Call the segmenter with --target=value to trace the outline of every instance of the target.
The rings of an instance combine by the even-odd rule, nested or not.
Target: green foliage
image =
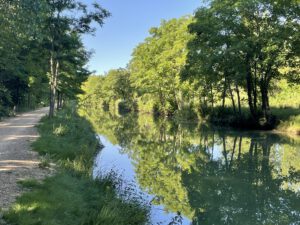
[[[32,109],[42,105],[46,105],[50,102],[51,108],[50,115],[53,116],[55,100],[59,109],[62,105],[63,99],[75,99],[77,94],[81,92],[80,87],[90,73],[85,67],[91,54],[85,48],[81,39],[81,34],[91,34],[96,30],[91,23],[95,22],[102,26],[105,18],[109,16],[109,12],[96,3],[89,6],[78,0],[66,0],[54,1],[44,0],[36,1],[32,0],[16,1],[12,1],[0,0],[0,27],[1,31],[0,38],[0,108],[1,114],[6,114],[13,109],[20,110]],[[49,100],[49,87],[51,92]]]
[[[47,1],[47,15],[45,22],[46,36],[44,40],[46,45],[49,56],[50,103],[50,107],[49,116],[53,118],[56,99],[56,95],[58,95],[58,109],[62,102],[62,95],[70,95],[74,98],[78,91],[82,81],[86,79],[90,72],[84,67],[86,64],[90,54],[86,50],[83,45],[81,38],[83,34],[93,34],[95,31],[94,24],[103,25],[104,19],[110,15],[110,13],[104,9],[97,3],[95,3],[90,6],[86,5],[83,1],[75,0],[62,0],[60,1]]]
[[[295,77],[299,76],[299,59],[296,48],[299,38],[299,17],[299,9],[298,4],[294,1],[277,1],[279,2],[260,0],[255,1],[251,0],[242,1],[230,0],[212,0],[208,6],[198,9],[195,15],[195,20],[190,26],[190,32],[195,34],[195,38],[190,41],[188,45],[189,50],[187,63],[184,77],[189,79],[198,81],[202,87],[205,96],[210,98],[212,105],[216,98],[222,98],[224,106],[226,96],[229,95],[232,101],[232,108],[237,111],[234,95],[237,95],[238,107],[240,113],[240,90],[244,90],[247,94],[248,105],[252,116],[257,121],[264,117],[267,121],[272,118],[270,111],[269,93],[276,85],[276,81],[283,79],[289,79],[290,76]],[[214,89],[217,95],[207,96],[209,88],[212,94]]]
[[[162,116],[172,116],[180,120],[194,120],[198,118],[216,124],[243,128],[266,129],[272,129],[285,120],[273,108],[282,108],[281,114],[290,115],[288,107],[298,108],[300,104],[299,84],[296,82],[298,74],[297,69],[299,65],[296,49],[299,25],[294,22],[297,17],[297,8],[294,2],[276,3],[262,0],[252,1],[213,0],[205,7],[199,8],[194,17],[184,17],[167,21],[162,21],[160,27],[150,29],[150,35],[134,49],[128,69],[111,70],[105,76],[97,77],[91,77],[83,86],[85,93],[81,97],[82,103],[88,107],[105,108],[110,110],[112,114],[118,114],[118,109],[127,112],[133,109],[142,113],[152,113]],[[285,7],[280,9],[281,3]]]
[[[178,109],[182,109],[184,102],[184,95],[187,95],[187,88],[180,80],[180,73],[184,66],[187,54],[186,47],[187,42],[192,38],[187,29],[192,20],[192,17],[185,17],[178,19],[173,19],[169,21],[163,21],[160,27],[150,29],[150,37],[146,38],[144,42],[138,45],[133,52],[133,57],[130,63],[131,80],[133,85],[137,92],[138,98],[146,94],[151,96],[155,102],[154,106],[158,112],[164,115],[173,114]]]
[[[83,84],[82,89],[84,94],[80,96],[81,103],[87,106],[94,107],[105,107],[109,108],[113,111],[117,111],[116,109],[120,108],[128,111],[135,110],[135,104],[133,94],[134,96],[134,91],[132,86],[130,82],[130,75],[128,70],[119,68],[121,69],[110,70],[106,75],[102,76],[90,76],[88,80]]]
[[[39,105],[45,98],[48,93],[45,89],[48,84],[48,80],[46,76],[45,57],[43,48],[39,44],[43,35],[38,35],[41,31],[42,26],[41,21],[43,14],[43,5],[44,1],[34,1],[30,0],[18,1],[8,1],[0,0],[0,27],[1,31],[0,38],[0,82],[1,90],[0,99],[1,97],[0,106],[3,115],[3,111],[7,112],[13,109],[13,106],[17,106],[17,108],[33,108]],[[3,101],[3,94],[5,98]]]
[[[9,109],[10,109],[12,104],[11,95],[10,95],[8,90],[0,83],[0,119],[3,116],[9,115]]]

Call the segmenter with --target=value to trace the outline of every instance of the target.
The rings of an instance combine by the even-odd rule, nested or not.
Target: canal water
[[[156,120],[147,115],[137,115],[115,116],[104,112],[88,115],[99,135],[100,142],[104,147],[96,157],[93,173],[94,177],[111,173],[113,170],[122,180],[124,189],[128,185],[134,192],[139,193],[147,203],[151,205],[150,219],[152,224],[159,224],[164,225],[175,224],[256,225],[266,224],[279,225],[289,224],[293,225],[300,224],[300,140],[264,132],[250,132],[227,129],[217,129],[206,125],[193,123],[185,123],[163,120]]]

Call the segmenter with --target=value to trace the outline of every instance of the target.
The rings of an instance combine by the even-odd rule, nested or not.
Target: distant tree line
[[[188,115],[194,112],[203,118],[212,117],[221,117],[228,112],[237,122],[246,120],[259,126],[273,126],[275,119],[272,115],[270,104],[270,96],[285,82],[295,86],[295,90],[299,90],[300,76],[299,72],[300,26],[300,8],[298,2],[293,0],[272,1],[268,0],[210,0],[207,5],[198,9],[193,16],[189,16],[162,22],[161,26],[150,30],[150,36],[135,48],[132,55],[132,59],[126,69],[110,71],[107,76],[94,77],[93,85],[98,87],[94,93],[97,99],[106,105],[113,99],[130,102],[135,102],[139,111],[153,111],[161,115],[170,116],[179,114]],[[89,92],[89,82],[84,88]],[[124,92],[113,91],[122,89]],[[106,87],[112,87],[109,91]]]
[[[11,113],[14,108],[33,108],[41,104],[47,105],[50,104],[50,116],[53,116],[55,105],[61,108],[63,99],[74,98],[80,91],[81,83],[86,80],[90,73],[85,66],[91,54],[85,48],[81,39],[82,34],[93,33],[95,28],[91,24],[95,22],[102,25],[105,18],[109,16],[109,12],[96,3],[91,7],[80,1],[72,0],[41,0],[37,1],[33,0],[0,0],[0,112],[0,116],[7,115]]]

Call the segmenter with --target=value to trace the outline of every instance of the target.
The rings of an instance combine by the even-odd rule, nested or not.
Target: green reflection
[[[274,134],[238,132],[230,130],[218,130],[199,124],[187,124],[164,120],[155,120],[149,115],[128,114],[124,116],[116,115],[97,109],[89,109],[81,112],[92,121],[97,132],[105,136],[114,144],[119,144],[122,148],[122,152],[128,154],[134,162],[137,178],[141,188],[156,196],[153,203],[164,205],[169,212],[179,212],[191,220],[193,224],[298,224],[300,220],[300,143],[294,140]]]

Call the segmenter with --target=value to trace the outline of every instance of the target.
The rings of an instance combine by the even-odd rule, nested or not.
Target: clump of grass
[[[26,188],[30,188],[28,189],[34,188],[40,186],[40,185],[39,181],[38,181],[34,179],[22,179],[24,180],[19,180],[18,183],[19,184],[23,187]]]
[[[275,107],[271,109],[273,114],[276,116],[279,121],[279,125],[275,128],[279,131],[288,133],[293,134],[300,135],[300,108],[288,107]]]
[[[55,175],[44,180],[42,183],[31,180],[19,181],[23,186],[31,190],[18,198],[16,202],[9,211],[5,213],[4,217],[10,224],[31,225],[35,224],[46,225],[97,225],[108,224],[113,225],[146,224],[148,221],[148,206],[133,198],[122,198],[119,194],[118,185],[116,185],[117,179],[111,176],[96,180],[92,180],[91,173],[95,155],[99,150],[99,143],[89,122],[77,114],[74,108],[67,108],[57,113],[55,117],[51,119],[46,117],[42,119],[41,123],[38,127],[40,138],[33,144],[33,148],[45,158],[43,165],[53,161],[58,165],[58,173]]]
[[[59,126],[54,129],[53,134],[57,136],[62,136],[66,135],[68,131],[68,127],[67,126],[63,126],[61,123]]]
[[[51,167],[51,158],[50,156],[46,154],[47,155],[42,156],[40,162],[38,166],[40,167],[38,168],[46,169]]]
[[[300,115],[296,115],[298,116],[292,116],[288,119],[285,121],[281,121],[281,122],[278,127],[278,130],[281,131],[282,131],[295,134],[298,135],[300,135]]]

